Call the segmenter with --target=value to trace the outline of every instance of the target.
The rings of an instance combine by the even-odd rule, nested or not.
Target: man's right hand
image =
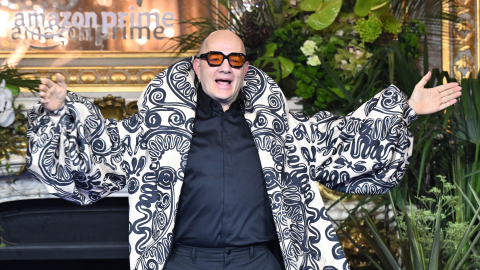
[[[39,87],[41,100],[42,106],[46,109],[50,111],[55,111],[62,108],[65,104],[65,101],[67,93],[67,86],[61,74],[57,73],[56,78],[57,83],[45,78],[40,79],[42,84]]]

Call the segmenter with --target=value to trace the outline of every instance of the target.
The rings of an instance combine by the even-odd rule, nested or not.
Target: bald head
[[[228,110],[231,104],[237,97],[243,84],[245,76],[248,70],[248,62],[245,62],[243,66],[239,67],[231,66],[229,56],[241,53],[245,54],[245,48],[241,39],[235,34],[227,30],[220,30],[212,33],[203,41],[199,54],[205,54],[212,51],[221,52],[227,58],[217,57],[218,60],[223,59],[221,64],[210,66],[205,58],[198,58],[194,60],[193,67],[204,92],[214,100],[220,103],[224,111]]]
[[[245,48],[242,40],[237,35],[232,32],[228,30],[218,30],[208,35],[202,43],[198,54],[202,54],[211,51],[216,50],[211,48],[213,47],[213,48],[217,46],[217,44],[222,43],[228,42],[231,43],[235,43],[243,48],[239,52],[246,54],[245,53]]]

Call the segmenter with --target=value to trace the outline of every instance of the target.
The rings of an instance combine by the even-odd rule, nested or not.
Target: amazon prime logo
[[[16,12],[14,16],[14,26],[11,33],[12,40],[20,40],[34,49],[45,50],[49,50],[58,47],[63,47],[70,41],[77,40],[94,42],[95,46],[102,46],[104,41],[110,39],[114,40],[121,39],[136,39],[139,44],[144,44],[152,38],[159,40],[174,36],[173,23],[175,17],[172,12],[166,12],[162,14],[153,10],[150,12],[135,12],[135,7],[131,6],[129,12],[102,12],[98,14],[94,12],[53,12],[46,13],[33,11]]]

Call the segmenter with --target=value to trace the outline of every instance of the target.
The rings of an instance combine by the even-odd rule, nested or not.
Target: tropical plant
[[[447,135],[456,143],[457,147],[451,147],[454,154],[453,160],[455,165],[454,172],[457,172],[456,177],[456,183],[462,187],[468,198],[472,198],[473,193],[480,194],[480,173],[478,164],[480,152],[480,83],[479,78],[470,78],[462,79],[461,85],[462,87],[462,96],[453,108],[449,108],[446,120],[446,125]],[[468,204],[465,213],[465,217],[468,221],[472,215],[472,209]],[[465,187],[472,186],[473,191]]]
[[[417,198],[421,205],[417,209],[410,201],[409,206],[397,201],[390,195],[390,202],[393,206],[394,214],[392,218],[388,219],[390,226],[386,226],[387,230],[391,225],[395,226],[392,232],[399,235],[396,245],[392,245],[379,230],[377,223],[372,220],[371,215],[381,206],[385,206],[387,200],[382,201],[379,206],[369,211],[363,209],[361,205],[378,197],[366,199],[360,202],[357,207],[349,211],[349,219],[337,225],[344,236],[348,237],[358,249],[371,263],[376,269],[396,269],[417,270],[422,269],[429,270],[436,269],[451,270],[465,269],[474,265],[478,265],[478,258],[475,246],[480,238],[479,226],[477,221],[480,217],[480,199],[475,194],[474,201],[469,200],[459,187],[448,182],[444,176],[438,176],[439,180],[443,185],[439,188],[435,187],[429,191],[433,197],[422,196]],[[454,195],[455,190],[459,190],[463,197],[475,212],[474,217],[470,222],[454,222],[454,214],[463,206],[459,204],[458,197]],[[367,239],[369,245],[374,251],[375,256],[370,255],[346,231],[345,224],[349,224],[352,221],[360,231],[363,237]],[[395,249],[399,246],[400,252]]]
[[[10,169],[10,165],[8,161],[11,153],[19,154],[26,145],[26,139],[27,119],[21,112],[21,105],[17,106],[10,100],[6,100],[6,96],[14,98],[19,94],[20,88],[24,88],[34,92],[39,91],[38,86],[40,85],[40,81],[33,78],[34,74],[30,73],[21,73],[18,69],[8,66],[4,66],[0,68],[0,81],[2,85],[0,93],[0,115],[1,115],[0,119],[3,119],[5,115],[4,110],[11,110],[8,121],[0,121],[4,124],[0,130],[0,165],[10,174],[14,173]],[[4,103],[9,104],[6,107]]]

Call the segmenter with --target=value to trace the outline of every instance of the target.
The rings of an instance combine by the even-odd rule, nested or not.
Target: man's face
[[[226,56],[223,62],[219,67],[210,67],[205,59],[196,59],[194,62],[194,69],[202,85],[204,92],[212,98],[220,103],[225,112],[231,104],[237,97],[243,84],[244,77],[248,70],[248,61],[242,68],[232,68],[229,64]],[[206,39],[203,47],[201,53],[206,53],[210,51],[219,51],[228,56],[231,52],[237,53],[245,53],[242,41],[238,36],[226,30],[222,30],[213,33]]]

